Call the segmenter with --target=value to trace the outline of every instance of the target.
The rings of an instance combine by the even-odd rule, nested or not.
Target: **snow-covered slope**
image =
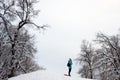
[[[41,70],[39,71],[38,71],[26,74],[15,77],[8,79],[11,80],[89,80],[91,79],[87,79],[79,78],[78,76],[78,78],[66,76],[62,75],[64,74],[59,75],[61,74],[55,74],[57,73],[50,72],[46,70]]]

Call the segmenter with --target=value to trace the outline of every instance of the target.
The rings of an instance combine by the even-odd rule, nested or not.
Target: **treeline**
[[[81,51],[78,57],[77,59],[76,57],[76,61],[79,63],[80,67],[80,70],[79,68],[78,75],[79,73],[82,77],[87,78],[103,80],[120,80],[120,35],[119,33],[115,35],[109,36],[102,33],[98,33],[95,40],[93,40],[94,45],[91,43],[85,40],[84,39],[81,45]]]
[[[28,32],[27,28],[32,27],[30,28],[35,27],[39,29],[43,29],[47,26],[40,26],[36,25],[33,21],[33,18],[37,15],[39,11],[34,9],[34,4],[38,2],[35,0],[0,0],[0,80],[5,80],[11,77],[21,74],[26,73],[40,69],[41,69],[35,62],[33,58],[34,58],[34,54],[36,53],[36,48],[34,46],[34,42],[33,37],[28,34]]]

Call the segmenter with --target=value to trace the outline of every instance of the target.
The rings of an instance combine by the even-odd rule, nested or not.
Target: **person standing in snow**
[[[72,64],[72,59],[70,57],[67,64],[68,70],[68,76],[71,76]]]

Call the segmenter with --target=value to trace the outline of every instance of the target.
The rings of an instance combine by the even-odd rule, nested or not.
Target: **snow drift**
[[[66,76],[62,75],[64,74],[59,75],[61,74],[55,74],[57,73],[50,72],[46,70],[41,70],[39,71],[33,72],[26,74],[25,74],[15,77],[8,79],[9,80],[89,80],[91,79],[87,79],[76,77],[78,78]]]

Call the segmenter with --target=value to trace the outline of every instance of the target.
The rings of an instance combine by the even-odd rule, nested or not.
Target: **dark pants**
[[[71,71],[71,68],[69,68],[68,75],[71,76],[71,73],[70,75]]]

